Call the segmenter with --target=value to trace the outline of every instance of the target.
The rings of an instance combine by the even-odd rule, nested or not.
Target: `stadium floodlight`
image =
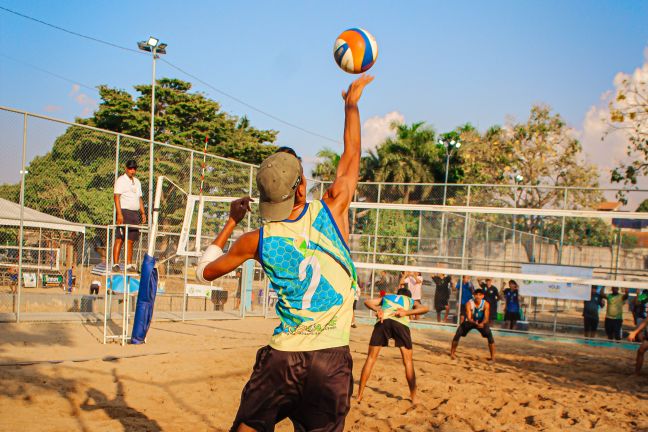
[[[451,139],[450,142],[439,138],[438,143],[444,147],[446,151],[446,156],[445,177],[443,193],[443,205],[446,206],[447,192],[448,179],[449,171],[449,163],[451,154],[453,150],[458,150],[461,146],[461,142],[458,140]],[[443,248],[443,239],[445,227],[445,213],[442,213],[441,227],[440,234],[440,244]]]
[[[147,219],[150,227],[152,217],[153,183],[153,154],[155,111],[155,98],[156,76],[156,59],[162,54],[166,54],[167,43],[160,43],[160,39],[151,36],[145,41],[141,41],[137,43],[139,49],[144,51],[151,52],[153,60],[152,77],[151,106],[150,140],[149,163],[149,181],[148,208],[148,217]]]

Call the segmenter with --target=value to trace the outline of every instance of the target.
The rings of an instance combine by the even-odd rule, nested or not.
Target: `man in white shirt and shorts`
[[[143,204],[141,183],[135,176],[137,165],[136,161],[132,160],[128,160],[125,165],[126,169],[124,174],[117,178],[114,185],[114,199],[116,211],[116,224],[140,225],[146,223],[146,215]],[[127,250],[126,255],[127,271],[138,271],[132,263],[133,243],[139,239],[139,231],[136,227],[128,226]],[[125,227],[118,227],[116,233],[116,237],[113,250],[113,264],[112,271],[116,272],[120,271],[119,262],[119,258],[121,249],[125,235]]]

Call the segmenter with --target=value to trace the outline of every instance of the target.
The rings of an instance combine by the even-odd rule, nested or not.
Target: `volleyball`
[[[346,72],[354,74],[362,73],[370,69],[376,61],[378,50],[377,44],[375,38],[367,31],[361,28],[352,28],[341,33],[336,40],[334,47],[334,57],[337,64],[340,68]]]

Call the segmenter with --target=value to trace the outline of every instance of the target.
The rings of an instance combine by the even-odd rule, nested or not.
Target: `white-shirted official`
[[[126,163],[126,169],[124,174],[118,177],[114,185],[114,199],[116,211],[116,224],[138,225],[146,223],[146,215],[143,204],[141,183],[135,176],[137,165],[136,161],[129,159]],[[133,242],[139,239],[139,230],[135,227],[129,226],[128,233],[126,259],[128,271],[138,271],[132,263]],[[121,248],[123,243],[125,227],[118,227],[116,233],[116,237],[113,250],[113,271],[120,271],[119,260]]]

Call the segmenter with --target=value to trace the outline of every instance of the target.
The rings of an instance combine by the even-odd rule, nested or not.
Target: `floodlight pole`
[[[443,145],[446,151],[446,157],[445,178],[444,185],[443,202],[443,206],[446,206],[447,190],[449,170],[449,162],[452,150],[453,147],[458,149],[461,145],[460,141],[455,142],[454,140],[448,141],[443,140],[439,139],[439,144]],[[442,214],[439,251],[443,248],[444,241],[445,220],[445,216],[446,212],[444,211]],[[448,256],[448,248],[444,248]]]
[[[149,154],[149,168],[148,215],[147,219],[149,227],[151,226],[153,195],[153,179],[154,171],[153,167],[154,161],[154,126],[155,122],[154,118],[155,112],[155,99],[156,77],[156,61],[157,55],[156,53],[157,45],[151,49],[153,59],[152,64],[152,80],[151,103],[150,141]]]
[[[150,143],[149,150],[149,176],[148,199],[148,225],[150,229],[153,210],[153,181],[154,171],[153,167],[154,161],[154,128],[155,122],[154,118],[155,114],[155,100],[156,78],[156,61],[158,57],[158,54],[165,54],[167,45],[163,43],[162,44],[158,38],[151,37],[146,41],[138,42],[138,49],[152,53],[152,78],[151,101]]]

